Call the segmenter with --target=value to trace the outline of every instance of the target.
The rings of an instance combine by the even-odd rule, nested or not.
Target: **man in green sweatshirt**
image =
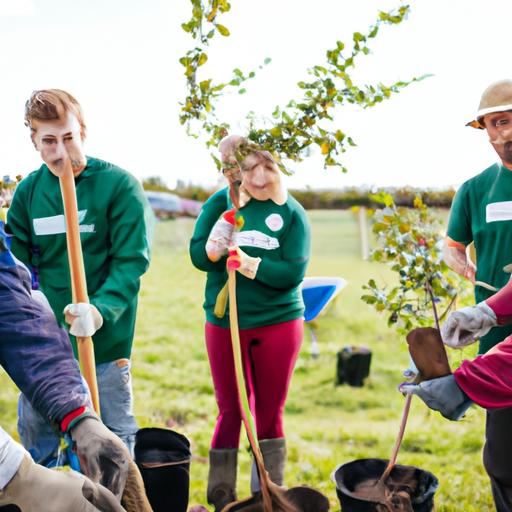
[[[137,425],[133,413],[130,365],[140,278],[148,268],[150,257],[150,241],[153,223],[153,214],[139,183],[132,175],[112,164],[85,155],[83,150],[86,128],[81,106],[69,93],[56,89],[34,91],[26,104],[25,123],[30,129],[32,142],[44,161],[41,167],[27,176],[17,187],[7,218],[7,229],[13,235],[11,251],[32,270],[33,286],[43,290],[60,324],[69,324],[70,337],[76,357],[76,336],[92,335],[93,339],[102,418],[105,424],[124,441],[132,452]],[[64,218],[59,179],[66,158],[71,160],[75,181],[81,237],[90,305],[72,303]],[[51,465],[55,462],[59,441],[46,423],[30,406],[23,394],[20,399],[19,431],[21,439],[36,461]]]

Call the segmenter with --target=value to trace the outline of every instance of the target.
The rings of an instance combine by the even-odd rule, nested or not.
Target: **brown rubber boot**
[[[451,370],[449,364],[445,348],[438,330],[430,327],[412,329],[406,337],[410,354],[413,361],[419,371],[419,373],[415,380],[418,383],[423,381],[445,376],[451,374]]]
[[[282,486],[284,481],[284,474],[286,458],[286,445],[285,438],[277,438],[273,439],[260,440],[259,444],[265,467],[269,475],[271,481],[280,486]],[[260,490],[260,483],[255,462],[253,461],[251,476],[251,492],[254,493]]]
[[[209,469],[207,491],[207,502],[215,507],[215,512],[219,512],[228,504],[236,500],[237,453],[238,449],[211,449],[209,453]]]

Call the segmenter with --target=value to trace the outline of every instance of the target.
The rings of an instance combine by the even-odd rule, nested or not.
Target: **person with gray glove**
[[[121,512],[125,510],[113,494],[106,488],[99,484],[95,484],[88,478],[74,471],[58,471],[48,469],[35,463],[23,447],[14,441],[4,430],[0,427],[0,510],[6,505],[15,505],[23,512],[37,511],[42,512],[115,512]]]
[[[468,180],[459,187],[452,203],[443,257],[448,266],[479,286],[475,286],[475,301],[478,306],[466,313],[475,318],[482,313],[475,325],[466,323],[465,316],[449,322],[460,323],[460,328],[445,328],[445,344],[460,346],[479,335],[479,353],[489,355],[493,352],[491,358],[466,362],[467,369],[463,378],[455,375],[458,384],[476,403],[492,405],[507,402],[509,366],[499,364],[499,360],[508,357],[508,351],[500,349],[494,350],[506,338],[512,334],[512,325],[505,326],[508,322],[502,314],[512,309],[510,300],[500,306],[501,312],[492,305],[491,291],[481,284],[487,283],[500,290],[499,294],[509,287],[510,274],[506,269],[512,260],[512,239],[510,198],[512,191],[512,80],[506,79],[491,83],[483,92],[475,117],[466,125],[483,131],[500,160]],[[491,481],[496,508],[499,512],[512,511],[512,446],[509,434],[512,428],[512,407],[488,409],[485,430],[484,464]],[[483,335],[479,329],[488,326],[489,318],[481,306],[483,301],[495,312],[498,324]],[[467,247],[474,242],[477,269],[467,256]],[[505,369],[505,375],[494,373],[491,369],[498,368]],[[499,391],[498,399],[489,392],[491,387]],[[466,327],[472,332],[473,338],[467,338]]]
[[[483,301],[474,306],[466,307],[452,313],[441,327],[441,336],[445,344],[453,348],[462,348],[473,343],[489,332],[491,328],[498,325],[498,320],[494,311]]]
[[[418,384],[406,382],[399,385],[399,391],[406,394],[415,394],[431,409],[438,411],[446,418],[450,420],[456,421],[462,418],[467,410],[473,402],[469,398],[461,389],[457,383],[453,374],[429,380],[426,380]]]

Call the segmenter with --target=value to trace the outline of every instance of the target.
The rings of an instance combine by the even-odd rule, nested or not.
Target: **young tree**
[[[447,267],[442,258],[443,233],[444,229],[440,218],[424,204],[419,196],[414,199],[414,208],[397,207],[390,194],[383,192],[372,197],[385,205],[376,211],[373,217],[373,231],[377,237],[378,247],[372,252],[371,259],[387,264],[395,272],[396,280],[393,285],[380,287],[372,278],[362,287],[367,291],[361,298],[365,302],[374,306],[376,310],[387,315],[389,326],[395,326],[400,334],[406,334],[415,327],[435,325],[436,315],[439,321],[453,304],[460,291],[464,295],[468,293],[467,282]]]
[[[349,135],[332,124],[335,115],[338,126],[338,109],[348,104],[355,104],[365,108],[373,107],[412,83],[423,79],[426,75],[388,85],[377,83],[359,85],[353,82],[350,74],[359,58],[370,53],[370,43],[378,34],[382,25],[396,25],[405,20],[409,12],[409,5],[403,5],[389,12],[379,12],[377,20],[365,33],[354,31],[350,45],[337,40],[333,47],[326,51],[326,61],[307,70],[308,78],[298,83],[298,94],[283,106],[276,106],[270,119],[250,112],[246,115],[248,138],[250,142],[247,152],[256,148],[270,151],[283,172],[287,172],[283,161],[302,161],[312,146],[318,146],[323,157],[325,166],[338,166],[343,171],[347,171],[341,160],[342,154],[355,143]],[[202,77],[202,67],[208,60],[207,49],[212,38],[219,34],[225,37],[230,35],[229,29],[219,22],[220,17],[232,8],[227,0],[190,0],[192,5],[192,17],[181,27],[194,38],[195,46],[179,60],[186,70],[187,94],[182,104],[180,122],[186,126],[189,134],[195,136],[206,136],[206,147],[216,147],[218,143],[230,130],[229,124],[217,117],[215,111],[216,102],[229,91],[235,90],[240,94],[246,93],[246,82],[256,76],[256,71],[244,72],[237,68],[233,70],[233,76],[227,82],[218,82],[212,78]],[[219,169],[221,163],[212,155]],[[267,64],[271,61],[267,58],[263,64]]]

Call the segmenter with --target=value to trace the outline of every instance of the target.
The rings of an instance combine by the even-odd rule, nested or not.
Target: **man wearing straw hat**
[[[108,427],[124,441],[132,453],[137,427],[133,411],[130,363],[140,278],[148,268],[150,256],[149,251],[153,214],[139,183],[132,175],[112,164],[85,155],[83,147],[86,134],[86,127],[81,106],[73,96],[59,89],[34,91],[25,105],[25,122],[30,130],[32,142],[44,161],[40,169],[30,174],[18,185],[8,212],[7,227],[13,236],[12,252],[31,269],[61,325],[70,324],[70,333],[75,336],[92,336],[93,341],[102,419]],[[59,170],[69,153],[73,170],[78,206],[78,216],[90,304],[72,304],[62,200],[59,181]],[[60,443],[22,395],[20,405],[19,432],[24,445],[32,450],[35,459],[54,463]],[[76,340],[71,336],[72,343],[76,355]]]
[[[485,468],[490,478],[497,512],[512,512],[512,444],[509,439],[512,428],[512,383],[508,381],[511,339],[500,343],[512,333],[512,325],[503,326],[511,319],[512,310],[504,313],[504,304],[510,304],[508,287],[491,299],[492,292],[506,286],[510,276],[512,257],[512,80],[502,80],[492,84],[483,92],[477,114],[467,126],[486,131],[490,142],[499,157],[499,161],[463,184],[454,197],[444,249],[444,259],[450,267],[476,284],[475,288],[476,306],[457,311],[449,317],[442,330],[443,342],[452,347],[461,349],[480,338],[479,355],[474,361],[465,361],[453,375],[415,385],[403,386],[401,390],[417,394],[430,406],[451,419],[457,419],[468,406],[469,397],[476,403],[487,409],[486,436],[483,458]],[[466,248],[471,242],[475,243],[477,267],[467,258]]]
[[[512,80],[501,80],[490,85],[483,93],[476,116],[467,126],[486,131],[490,142],[499,157],[499,161],[463,184],[457,192],[452,205],[444,251],[445,261],[452,269],[476,283],[475,290],[476,303],[482,302],[507,283],[510,277],[510,269],[505,269],[512,261]],[[512,326],[494,328],[480,339],[480,353],[485,353],[493,346],[512,333]],[[466,248],[473,241],[476,253],[477,268],[466,255]]]

